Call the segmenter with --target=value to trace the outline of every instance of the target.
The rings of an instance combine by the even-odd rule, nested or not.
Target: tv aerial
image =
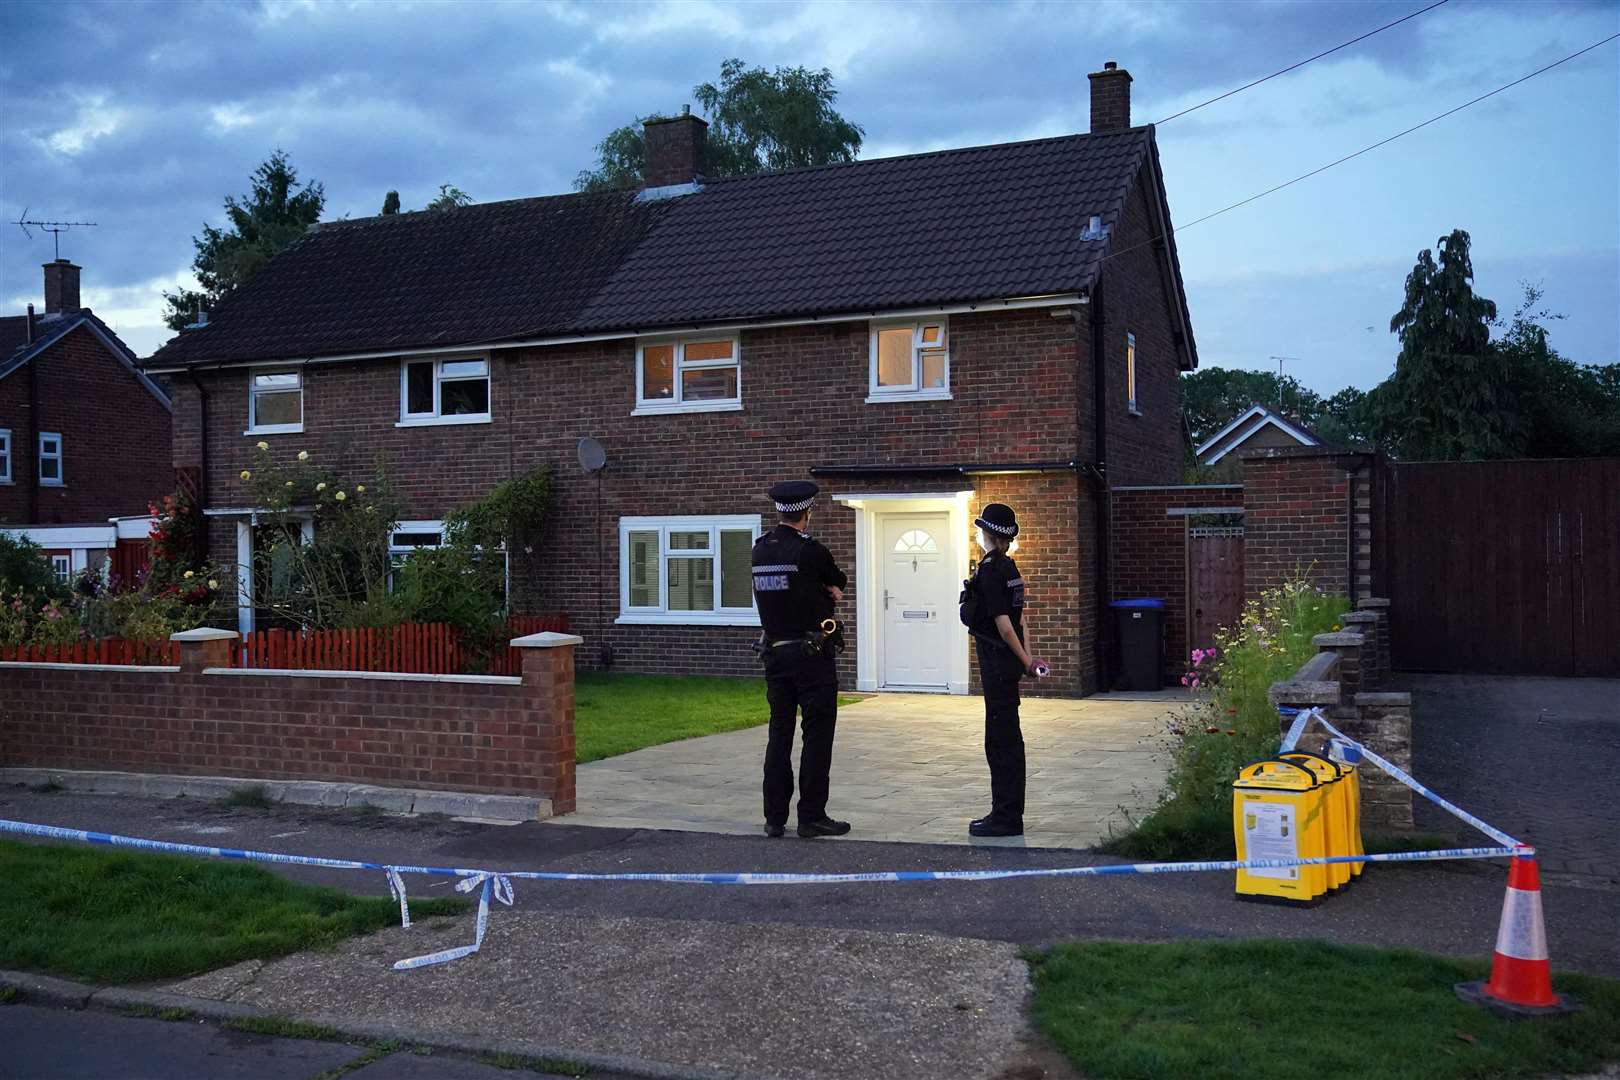
[[[73,227],[94,227],[98,223],[81,221],[48,221],[27,219],[28,208],[26,206],[16,223],[31,240],[33,235],[29,228],[31,226],[53,234],[54,259],[60,260],[59,239],[61,233]]]

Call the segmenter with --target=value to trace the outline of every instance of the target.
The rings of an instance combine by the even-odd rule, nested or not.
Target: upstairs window
[[[251,377],[248,426],[247,434],[301,432],[303,428],[302,397],[302,376],[300,371],[255,373]]]
[[[38,440],[38,480],[41,485],[50,486],[62,486],[65,482],[63,468],[63,447],[62,436],[58,433],[40,432]]]
[[[0,429],[0,483],[12,483],[11,451],[11,433],[9,429]]]
[[[752,548],[761,528],[759,515],[729,517],[622,518],[620,524],[621,575],[621,623],[648,623],[758,625],[753,605]]]
[[[1128,333],[1126,348],[1126,387],[1128,411],[1133,414],[1138,414],[1137,391],[1136,340],[1133,333]]]
[[[639,344],[637,350],[637,394],[636,413],[684,411],[712,411],[740,409],[740,346],[737,337],[708,337],[670,341],[656,341]]]
[[[488,357],[473,357],[404,361],[401,370],[401,425],[477,423],[490,421],[490,371]]]
[[[898,322],[874,323],[871,331],[869,401],[949,398],[949,356],[947,323],[941,319]]]

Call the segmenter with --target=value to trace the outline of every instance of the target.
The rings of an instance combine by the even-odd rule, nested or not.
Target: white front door
[[[949,684],[951,650],[959,627],[954,613],[959,587],[953,572],[954,563],[948,513],[883,515],[880,539],[881,615],[883,630],[882,655],[882,683],[883,687],[945,689]]]

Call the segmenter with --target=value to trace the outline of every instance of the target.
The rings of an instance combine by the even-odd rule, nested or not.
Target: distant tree
[[[1203,443],[1237,416],[1256,404],[1265,405],[1305,424],[1314,426],[1321,411],[1322,401],[1316,393],[1305,387],[1291,376],[1278,377],[1277,373],[1242,369],[1204,368],[1179,378],[1183,413],[1194,446]]]
[[[1394,374],[1370,393],[1368,407],[1378,443],[1397,456],[1413,461],[1493,458],[1508,455],[1520,439],[1519,421],[1502,352],[1491,347],[1490,327],[1497,314],[1496,304],[1474,294],[1469,233],[1456,230],[1438,241],[1438,260],[1426,249],[1419,253],[1415,267],[1406,279],[1404,303],[1389,324],[1401,343]]]
[[[205,223],[201,237],[193,237],[195,249],[193,268],[202,290],[182,290],[163,294],[167,305],[163,320],[177,331],[194,322],[198,311],[212,309],[255,274],[271,257],[298,239],[308,227],[318,221],[324,207],[324,187],[318,181],[299,185],[296,172],[284,151],[278,149],[254,171],[250,179],[251,191],[241,197],[225,196],[224,205],[230,224],[224,230]]]
[[[747,175],[762,171],[854,161],[862,144],[864,129],[841,116],[833,107],[838,95],[831,71],[803,68],[749,69],[741,59],[727,59],[722,65],[719,84],[703,83],[694,88],[694,95],[710,117],[703,171],[710,177]],[[645,158],[642,124],[665,116],[655,114],[609,132],[597,146],[597,166],[579,173],[574,185],[581,191],[615,190],[637,186],[644,180]]]
[[[1341,446],[1350,446],[1371,441],[1373,430],[1369,409],[1367,393],[1353,387],[1347,387],[1320,401],[1320,409],[1314,424],[1315,431],[1328,443]]]
[[[394,215],[400,213],[401,203],[399,194],[397,190],[390,190],[386,195],[381,211],[381,215]]]
[[[1573,457],[1620,455],[1620,363],[1603,366],[1584,365],[1566,359],[1551,347],[1544,323],[1564,318],[1542,306],[1542,291],[1538,285],[1524,283],[1522,303],[1492,346],[1503,366],[1517,419],[1517,440],[1507,449],[1516,457]]]
[[[423,209],[430,211],[453,209],[471,204],[473,200],[469,194],[451,184],[440,184],[439,194],[426,205]]]

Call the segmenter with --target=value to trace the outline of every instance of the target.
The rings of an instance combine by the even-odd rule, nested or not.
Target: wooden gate
[[[1236,625],[1242,608],[1244,592],[1244,530],[1242,526],[1192,526],[1188,531],[1188,649],[1207,648],[1215,644],[1215,636],[1219,629]]]
[[[1391,632],[1395,666],[1410,670],[1477,673],[1620,676],[1620,458],[1532,461],[1419,463],[1391,465],[1373,511],[1386,523],[1378,556],[1383,586],[1391,600]]]

